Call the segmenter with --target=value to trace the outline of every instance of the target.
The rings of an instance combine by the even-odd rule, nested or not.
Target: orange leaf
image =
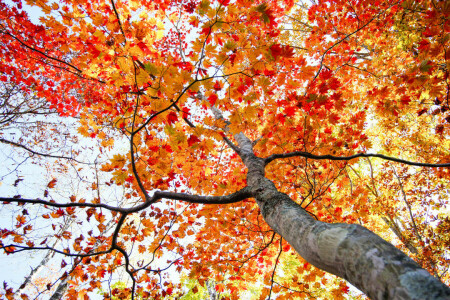
[[[52,179],[47,185],[47,187],[51,189],[55,187],[57,180],[56,178]]]

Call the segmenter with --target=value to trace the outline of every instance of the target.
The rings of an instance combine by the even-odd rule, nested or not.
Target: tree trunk
[[[55,256],[55,252],[50,250],[49,250],[39,264],[35,268],[31,270],[30,274],[26,277],[23,283],[19,288],[14,294],[15,296],[19,296],[35,278],[36,275],[40,272],[43,267],[47,265],[51,259]],[[59,234],[60,234],[65,231],[69,228],[73,221],[69,219],[69,221],[65,223],[63,227],[59,230]],[[60,240],[56,240],[51,247],[51,248],[55,248],[60,242]]]
[[[450,289],[445,285],[426,271],[401,251],[372,232],[359,225],[353,224],[331,224],[317,221],[287,195],[278,191],[273,183],[264,176],[265,161],[254,155],[251,141],[241,133],[235,136],[240,148],[239,154],[248,169],[247,182],[252,191],[261,210],[263,216],[268,225],[279,234],[307,261],[316,267],[345,279],[373,299],[450,299]]]
[[[50,300],[59,300],[63,299],[63,297],[68,287],[68,283],[69,275],[62,280],[60,282],[54,293],[49,299]]]
[[[21,286],[15,291],[14,296],[15,296],[19,297],[20,295],[34,279],[34,278],[40,271],[43,267],[47,265],[47,264],[54,255],[54,251],[48,251],[44,258],[41,261],[34,269],[32,269],[30,273],[25,279]]]
[[[207,291],[209,296],[209,300],[219,300],[220,296],[220,292],[219,294],[215,289],[216,284],[214,281],[208,280],[206,283]]]

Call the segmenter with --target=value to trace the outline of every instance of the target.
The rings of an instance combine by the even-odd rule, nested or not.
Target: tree
[[[77,132],[70,132],[81,141],[78,151],[60,153],[64,134],[56,130],[45,151],[32,151],[33,139],[16,146],[39,159],[35,163],[76,167],[55,169],[59,177],[37,183],[34,191],[44,191],[43,197],[30,191],[0,198],[15,221],[1,230],[1,248],[10,256],[33,250],[50,251],[62,256],[60,281],[70,283],[65,296],[71,299],[102,288],[116,274],[126,273],[131,281],[127,288],[108,290],[104,298],[159,298],[179,295],[181,287],[169,272],[185,270],[202,285],[213,281],[218,294],[226,290],[234,298],[238,297],[242,284],[263,280],[262,300],[276,294],[278,299],[313,296],[343,297],[349,291],[344,282],[334,282],[323,270],[347,280],[371,298],[446,299],[450,297],[448,269],[449,230],[448,205],[449,152],[448,51],[450,5],[445,1],[344,1],[334,0],[314,2],[225,0],[211,1],[100,1],[28,2],[44,12],[37,25],[30,21],[22,0],[14,0],[14,4],[0,3],[0,80],[21,90],[15,102],[36,97],[57,115],[45,117],[55,122],[78,121]],[[291,262],[283,256],[298,254],[303,265],[282,275],[277,273],[277,265]],[[82,189],[70,190],[60,176],[76,178]],[[78,229],[58,231],[71,218]],[[15,291],[4,283],[6,298],[11,298]],[[397,243],[411,258],[378,235]],[[58,239],[61,246],[50,247]],[[110,232],[108,222],[116,224]]]

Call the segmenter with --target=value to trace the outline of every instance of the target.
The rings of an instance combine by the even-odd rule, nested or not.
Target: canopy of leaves
[[[344,159],[352,155],[370,152],[431,165],[450,162],[449,70],[450,66],[450,1],[431,0],[421,1],[397,0],[321,0],[310,3],[287,0],[252,1],[248,0],[110,0],[20,1],[0,2],[0,141],[33,164],[44,166],[52,176],[20,189],[29,179],[19,171],[9,174],[19,194],[2,192],[3,207],[11,222],[2,223],[0,244],[5,254],[22,255],[33,249],[56,252],[61,271],[38,289],[39,295],[54,291],[56,281],[69,278],[68,300],[102,289],[105,299],[147,298],[158,299],[182,296],[186,289],[173,274],[183,272],[203,286],[213,281],[217,292],[235,300],[244,296],[256,281],[264,288],[250,293],[263,299],[275,295],[277,299],[308,298],[340,299],[350,291],[345,283],[304,262],[264,221],[256,202],[245,193],[247,169],[233,149],[235,133],[242,132],[254,141],[256,155],[271,158],[265,174],[276,186],[319,220],[329,222],[359,223],[394,243],[435,276],[449,284],[450,221],[448,215],[450,168],[422,168],[375,158]],[[120,275],[128,286],[109,290],[104,286]],[[19,140],[7,139],[6,132],[19,124],[22,129]],[[43,12],[37,23],[30,20],[30,6]],[[3,295],[11,300],[15,289],[5,283]],[[44,132],[43,120],[59,126]],[[24,299],[34,294],[35,290],[22,293]],[[217,118],[213,111],[221,111],[224,118]]]

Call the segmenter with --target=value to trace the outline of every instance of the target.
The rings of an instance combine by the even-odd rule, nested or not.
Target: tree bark
[[[450,289],[445,285],[422,268],[404,253],[369,230],[357,224],[344,224],[340,223],[332,224],[317,221],[287,195],[278,191],[273,183],[264,176],[265,161],[254,155],[251,141],[244,134],[240,133],[234,136],[239,144],[239,154],[248,169],[247,182],[267,224],[280,235],[307,261],[316,267],[345,279],[373,299],[450,299]]]
[[[34,278],[49,261],[54,257],[55,253],[54,251],[48,251],[44,257],[39,264],[35,268],[31,270],[30,274],[26,277],[23,283],[15,293],[14,296],[19,296],[27,287],[34,279]],[[59,233],[61,233],[67,230],[67,228],[71,225],[72,221],[68,221],[60,230]],[[58,243],[59,245],[60,240],[56,240],[51,248],[55,248]]]
[[[213,281],[208,280],[206,283],[206,286],[209,297],[209,300],[219,300],[220,298],[220,293],[218,293],[215,289],[216,283]]]
[[[47,264],[54,255],[54,251],[48,251],[44,258],[41,261],[34,269],[32,269],[30,273],[25,279],[21,286],[15,291],[14,296],[15,296],[19,297],[20,295],[34,279],[35,275],[39,273],[42,268]],[[56,244],[57,243],[53,244],[56,245]]]
[[[50,300],[59,300],[63,299],[63,297],[68,287],[68,282],[69,276],[68,276],[62,280],[58,285],[54,293],[49,299]]]

